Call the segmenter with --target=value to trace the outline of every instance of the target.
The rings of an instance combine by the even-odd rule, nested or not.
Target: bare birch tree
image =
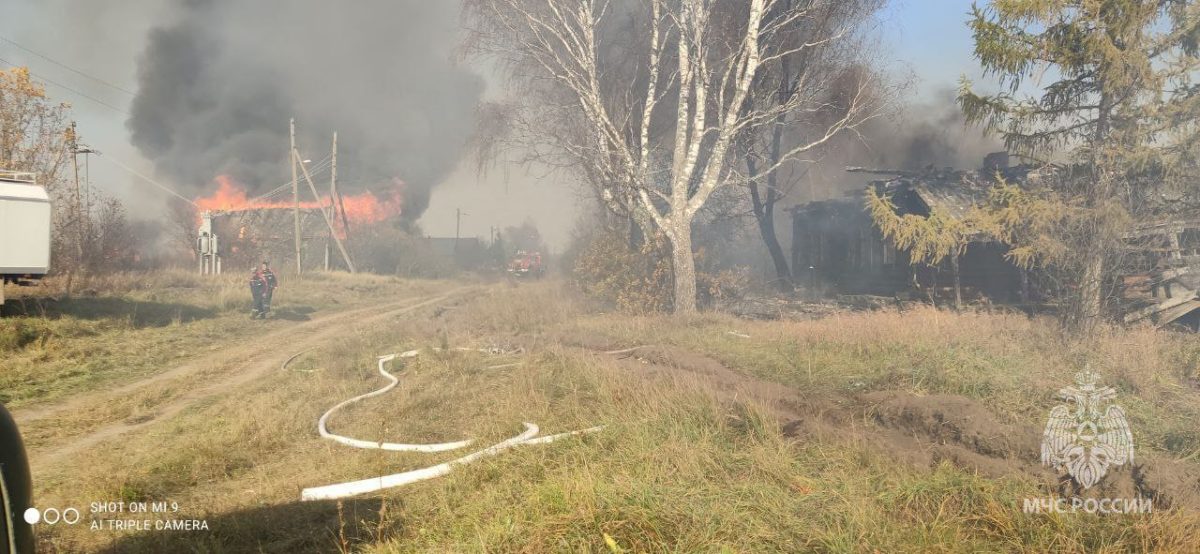
[[[841,115],[821,132],[788,148],[752,176],[736,172],[734,147],[742,136],[780,124],[782,115],[827,110],[827,100],[799,83],[773,102],[749,102],[757,75],[791,56],[850,38],[851,29],[834,27],[800,42],[784,40],[788,33],[839,0],[750,0],[741,2],[712,0],[466,0],[465,16],[472,33],[467,46],[472,52],[493,57],[507,72],[518,94],[503,119],[511,136],[537,159],[579,170],[611,209],[622,209],[667,237],[672,249],[675,312],[687,314],[696,310],[696,276],[692,240],[693,221],[720,187],[758,179],[869,117],[869,82],[864,81],[841,99]]]
[[[806,5],[810,15],[790,27],[780,40],[790,54],[780,57],[778,64],[764,66],[756,78],[748,101],[758,104],[792,101],[793,95],[802,93],[809,97],[807,105],[816,108],[790,113],[778,113],[775,123],[745,134],[741,150],[748,175],[762,175],[762,179],[748,179],[746,184],[752,214],[776,272],[775,286],[786,293],[794,289],[790,266],[776,233],[775,219],[776,207],[800,181],[808,177],[809,163],[814,161],[834,144],[780,164],[780,158],[790,145],[811,141],[813,135],[822,136],[832,123],[840,120],[847,108],[862,109],[850,126],[855,127],[864,120],[875,116],[886,103],[885,99],[899,94],[888,84],[880,81],[870,97],[858,94],[865,82],[877,81],[869,60],[871,39],[852,35],[803,48],[797,46],[814,42],[835,33],[864,33],[869,31],[873,16],[884,4],[883,0],[844,0],[840,2],[814,3],[803,0],[782,0],[777,13],[768,13],[768,19],[785,15],[796,5]],[[858,102],[852,106],[843,106],[846,94],[856,94]],[[765,165],[777,168],[764,174],[757,169]]]

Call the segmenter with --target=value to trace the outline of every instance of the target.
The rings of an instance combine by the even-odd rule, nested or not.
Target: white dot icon
[[[41,517],[40,511],[37,508],[31,507],[24,512],[24,519],[28,524],[32,525],[37,523],[40,521]]]

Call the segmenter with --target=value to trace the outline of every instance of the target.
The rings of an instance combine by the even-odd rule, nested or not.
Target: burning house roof
[[[196,198],[194,202],[199,209],[225,213],[272,210],[291,210],[294,206],[291,199],[281,196],[274,198],[265,197],[249,198],[246,190],[227,175],[220,175],[215,180],[219,187],[211,195]],[[379,222],[401,214],[404,206],[403,185],[398,181],[393,183],[388,195],[381,198],[369,191],[339,197],[338,208],[350,222],[359,224]],[[331,201],[330,196],[324,196],[319,201],[309,200],[300,201],[295,207],[301,210],[316,210],[330,207]]]

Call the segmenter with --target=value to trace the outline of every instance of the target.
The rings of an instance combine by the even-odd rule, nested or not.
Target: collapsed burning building
[[[333,238],[347,240],[353,227],[374,224],[399,215],[403,212],[403,188],[399,182],[394,183],[389,195],[381,199],[369,191],[353,195],[339,195],[333,193],[318,200],[295,203],[277,198],[278,194],[249,198],[245,190],[226,175],[216,178],[218,189],[210,195],[194,200],[198,211],[197,251],[201,273],[220,273],[222,265],[243,268],[264,258],[295,262],[293,225],[299,225],[302,260],[323,260],[326,268],[337,259],[330,249]],[[298,223],[293,222],[293,209],[298,213]],[[326,222],[326,216],[333,225],[333,234]]]
[[[981,170],[932,169],[919,172],[850,168],[854,171],[890,175],[842,197],[803,204],[788,209],[792,217],[792,261],[797,280],[814,290],[840,294],[919,298],[933,300],[952,297],[955,277],[965,298],[988,302],[1028,305],[1041,301],[1033,273],[1017,267],[1007,258],[1008,246],[987,236],[972,237],[955,268],[950,260],[932,266],[913,262],[908,252],[898,248],[878,230],[866,207],[869,190],[890,198],[898,215],[930,216],[934,211],[958,219],[986,200],[989,189],[1001,181],[1020,186],[1034,186],[1054,170],[1024,165],[1009,167],[1005,156],[989,156]],[[1198,330],[1200,322],[1200,217],[1143,223],[1125,237],[1133,272],[1121,276],[1116,286],[1121,319],[1127,323],[1147,321],[1159,326],[1178,325]]]

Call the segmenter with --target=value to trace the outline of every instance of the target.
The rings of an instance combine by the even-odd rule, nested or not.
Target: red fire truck
[[[545,272],[541,252],[534,252],[518,251],[516,255],[509,265],[508,269],[508,273],[516,277],[527,277],[540,278],[544,276]]]

